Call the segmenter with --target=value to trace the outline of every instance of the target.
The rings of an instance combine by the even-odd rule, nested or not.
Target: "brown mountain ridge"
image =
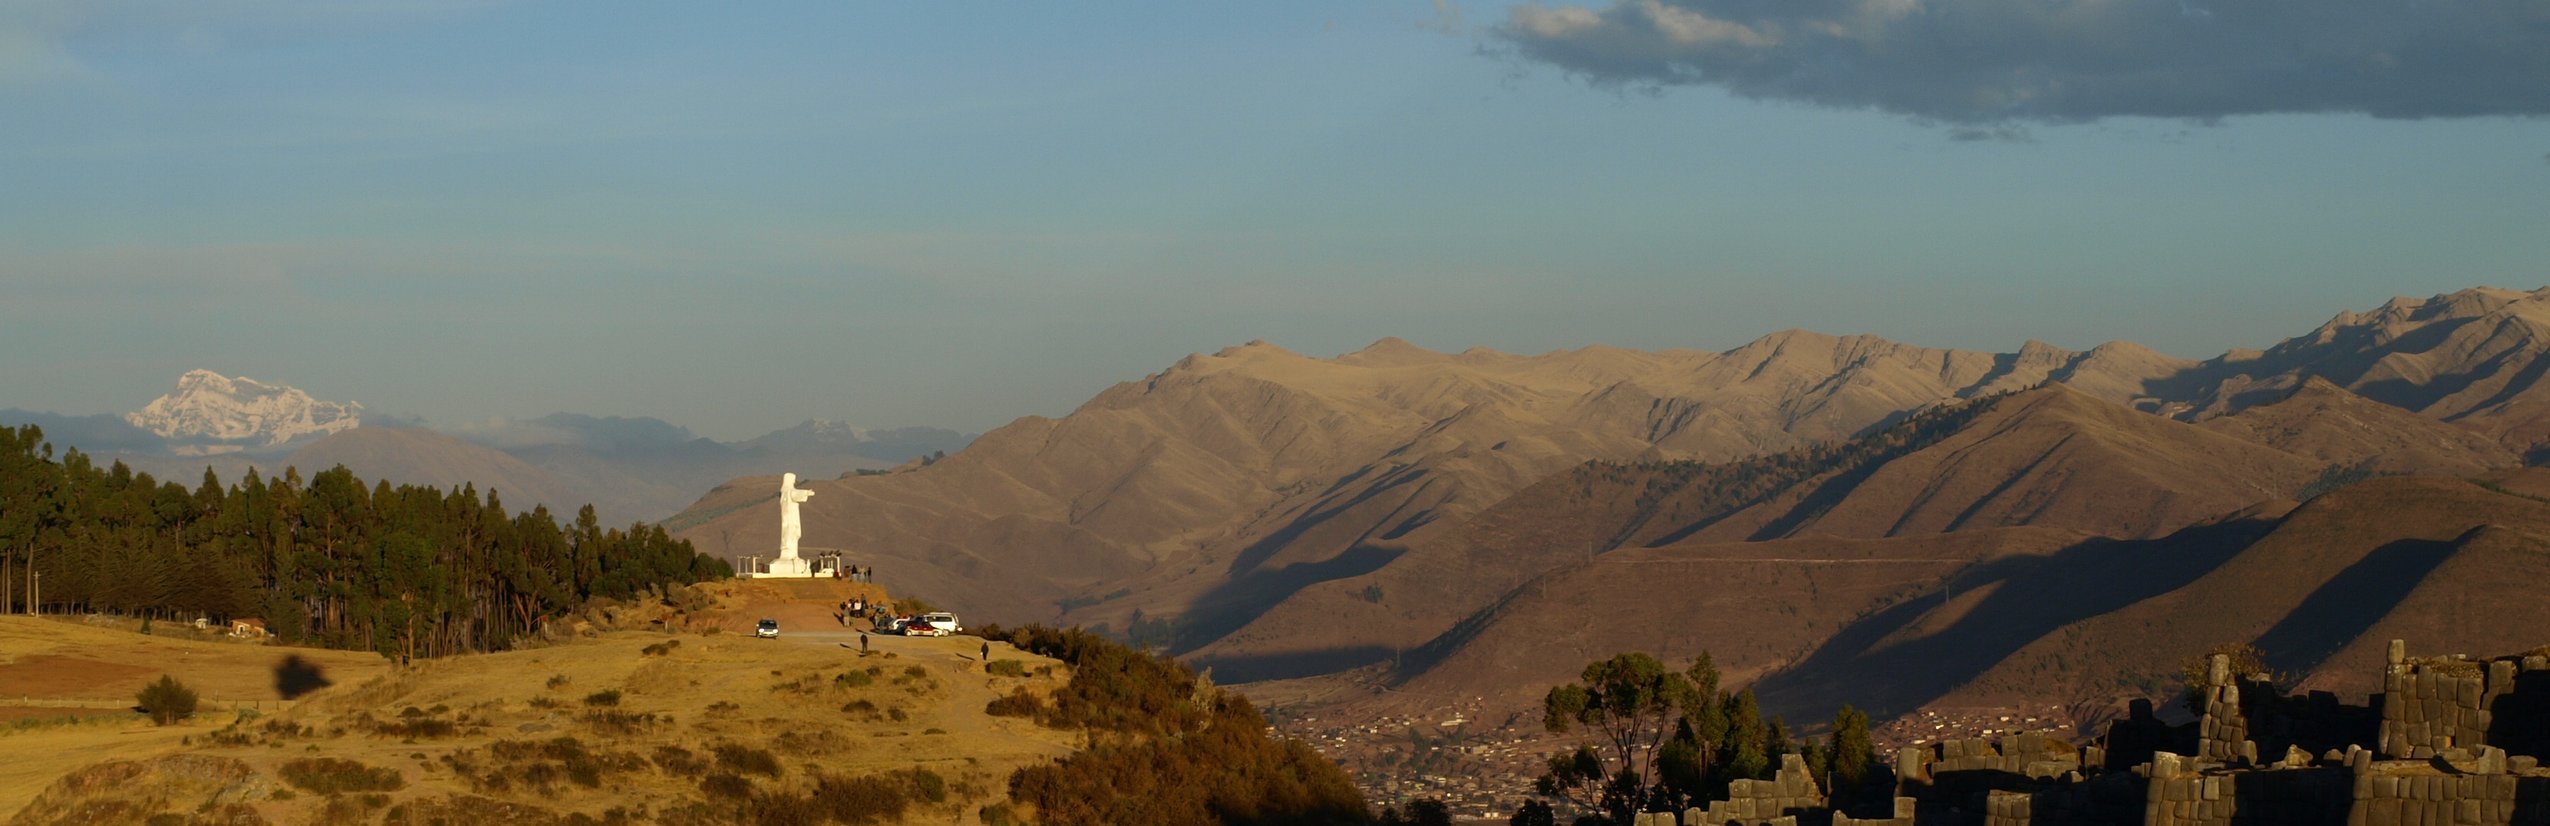
[[[1532,667],[1572,667],[1550,636],[1589,650],[1717,641],[1788,703],[1821,702],[1817,687],[1871,680],[1882,649],[1963,651],[1936,675],[1903,681],[1888,707],[1987,693],[1999,668],[2040,668],[2045,635],[2090,634],[2098,617],[2165,604],[2292,528],[2291,504],[2356,479],[2402,473],[2466,476],[2518,465],[2547,409],[2531,390],[2550,294],[2478,289],[2351,314],[2268,350],[2190,363],[2122,342],[2076,353],[2033,342],[2007,355],[1922,348],[1870,338],[1783,331],[1726,352],[1584,349],[1524,357],[1479,349],[1445,355],[1391,339],[1334,359],[1309,358],[1260,342],[1187,358],[1159,373],[1112,387],[1063,418],[1024,418],[929,466],[812,483],[805,542],[881,566],[882,579],[987,620],[1132,625],[1237,681],[1343,673],[1392,661],[1406,691],[1478,691],[1509,652],[1524,652]],[[770,479],[742,479],[709,495],[678,520],[703,551],[742,556],[776,541]],[[1589,600],[1616,586],[1640,606],[1590,631],[1551,630],[1563,607],[1538,602],[1544,590]],[[2503,557],[2530,528],[2467,524],[2444,541],[2472,559]],[[2113,686],[2157,654],[2081,668],[2084,691]],[[1748,583],[1718,617],[1712,583]],[[2346,489],[2406,493],[2383,479]]]

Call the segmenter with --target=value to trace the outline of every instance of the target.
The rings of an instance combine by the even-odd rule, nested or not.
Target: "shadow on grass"
[[[321,668],[297,655],[288,655],[275,666],[275,690],[282,699],[291,700],[333,685],[332,681],[326,678]]]

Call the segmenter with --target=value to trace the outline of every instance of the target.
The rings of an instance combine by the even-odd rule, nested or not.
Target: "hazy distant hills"
[[[1410,703],[1523,678],[1534,692],[1593,657],[1636,647],[1683,657],[1704,647],[1800,708],[1882,671],[1927,663],[1884,652],[1934,652],[1942,667],[1881,700],[1900,705],[2035,686],[2053,668],[2086,696],[2139,680],[2214,637],[2300,628],[2380,570],[2404,603],[2458,599],[2439,575],[2522,554],[2526,499],[2497,494],[2443,507],[2426,528],[2364,528],[2362,546],[2258,591],[2249,625],[2156,615],[2150,622],[2190,623],[2109,659],[2073,645],[2051,660],[2034,653],[2114,611],[2159,610],[2224,571],[2283,577],[2267,560],[2340,510],[2378,513],[2419,484],[2488,492],[2460,481],[2389,481],[2388,474],[2499,478],[2550,433],[2540,377],[2550,294],[2478,289],[2351,314],[2272,348],[2193,363],[2124,342],[2075,353],[2034,342],[2000,355],[1788,330],[1724,352],[1585,349],[1534,356],[1431,352],[1391,338],[1334,359],[1307,358],[1261,342],[1188,358],[1159,373],[1108,389],[1066,417],[1021,419],[932,466],[814,483],[806,540],[883,566],[895,586],[997,621],[1133,622],[1231,680],[1300,677],[1382,665]],[[677,520],[704,550],[742,555],[776,542],[768,479],[739,479]],[[2447,610],[2422,628],[2421,647],[2477,645],[2478,626]],[[2446,542],[2434,568],[2406,564],[2388,542]],[[2314,630],[2310,649],[2355,650],[2361,636]],[[2367,628],[2409,628],[2376,595]]]
[[[127,415],[69,416],[13,410],[0,411],[0,424],[38,424],[57,449],[73,448],[192,486],[208,467],[226,481],[234,481],[252,466],[271,476],[296,466],[305,476],[342,463],[367,480],[494,491],[514,511],[544,504],[563,518],[590,503],[607,524],[663,519],[697,499],[701,492],[740,475],[783,472],[834,474],[887,466],[964,446],[970,436],[937,428],[867,429],[819,419],[739,443],[718,443],[661,420],[559,413],[535,419],[479,421],[445,431],[361,421],[361,404],[319,401],[300,389],[196,370],[181,376],[176,390]]]

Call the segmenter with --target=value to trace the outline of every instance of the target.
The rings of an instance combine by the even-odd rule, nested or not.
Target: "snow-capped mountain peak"
[[[246,377],[233,378],[199,368],[181,376],[176,392],[155,399],[141,410],[125,415],[126,422],[172,441],[187,443],[201,453],[276,446],[304,438],[329,434],[358,426],[363,406],[356,402],[335,403],[317,400],[304,391],[288,386],[262,383]]]

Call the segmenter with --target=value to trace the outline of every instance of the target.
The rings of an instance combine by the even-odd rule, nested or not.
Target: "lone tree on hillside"
[[[1550,732],[1565,733],[1581,729],[1588,735],[1573,753],[1550,756],[1547,773],[1535,783],[1537,792],[1609,814],[1620,821],[1640,807],[1654,773],[1658,746],[1676,733],[1682,710],[1691,707],[1697,694],[1689,676],[1671,671],[1649,654],[1628,652],[1586,665],[1579,682],[1553,687],[1544,700],[1544,725]]]
[[[151,718],[156,725],[169,725],[193,715],[197,708],[199,699],[197,692],[177,681],[172,676],[164,674],[158,681],[147,686],[137,693],[137,707]]]

